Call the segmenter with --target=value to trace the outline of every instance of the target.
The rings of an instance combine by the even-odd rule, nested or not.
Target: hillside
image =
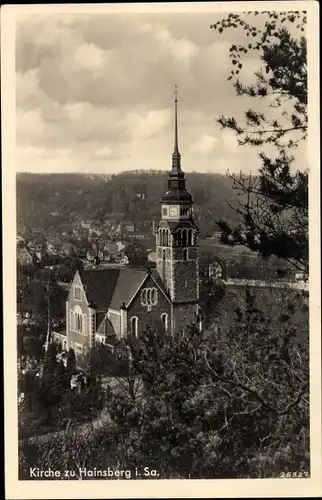
[[[124,217],[137,222],[139,228],[144,222],[160,217],[160,200],[167,188],[167,172],[153,171],[134,171],[111,176],[76,174],[36,174],[22,173],[17,175],[17,204],[18,228],[24,226],[29,229],[34,227],[45,228],[54,224],[58,225],[67,221],[72,217],[102,220],[106,213],[125,213]],[[227,200],[232,206],[236,204],[237,195],[231,186],[231,181],[223,174],[190,173],[186,175],[188,189],[192,194],[195,204],[195,213],[199,223],[202,236],[210,235],[215,229],[215,221],[222,217],[233,223],[238,222],[236,214],[228,205]]]

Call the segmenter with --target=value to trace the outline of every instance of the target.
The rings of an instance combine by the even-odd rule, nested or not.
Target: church
[[[128,268],[77,271],[73,279],[66,304],[66,335],[56,334],[58,340],[65,349],[74,348],[75,354],[81,355],[96,341],[108,343],[113,339],[131,335],[137,337],[139,332],[145,330],[147,326],[159,332],[164,331],[174,334],[182,330],[186,324],[199,322],[199,289],[198,230],[193,217],[193,200],[186,188],[185,175],[181,167],[181,157],[178,145],[178,127],[177,94],[175,92],[174,111],[174,150],[172,156],[172,168],[169,173],[167,190],[161,200],[161,220],[155,229],[156,241],[156,269],[151,270]]]

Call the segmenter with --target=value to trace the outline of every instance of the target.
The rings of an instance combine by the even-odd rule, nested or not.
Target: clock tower
[[[177,88],[175,94],[174,133],[175,131],[174,148],[172,156],[172,168],[169,174],[167,191],[163,196],[161,202],[162,217],[156,231],[157,270],[167,290],[172,303],[172,331],[182,328],[185,323],[195,323],[198,318],[199,291],[198,230],[193,218],[193,203],[191,195],[187,192],[185,182],[185,175],[181,168],[181,157],[178,146]]]

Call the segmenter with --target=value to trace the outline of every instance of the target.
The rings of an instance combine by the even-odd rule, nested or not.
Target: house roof
[[[119,310],[123,302],[128,303],[135,293],[147,275],[146,270],[142,269],[110,268],[111,269],[91,270],[83,270],[79,271],[80,277],[84,287],[86,295],[88,301],[92,303],[100,310],[106,310],[110,308]]]

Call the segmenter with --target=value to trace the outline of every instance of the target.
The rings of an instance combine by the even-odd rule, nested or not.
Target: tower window
[[[163,216],[168,216],[168,207],[163,207],[162,212]]]
[[[169,330],[168,329],[168,315],[167,313],[163,313],[162,315],[161,313],[161,320],[165,331]]]
[[[187,261],[189,256],[188,253],[188,249],[184,249],[183,252],[183,260],[186,261]]]
[[[138,318],[136,317],[132,317],[131,320],[131,332],[132,336],[137,337],[138,335]]]
[[[182,246],[182,233],[180,229],[179,229],[177,233],[177,243],[179,247]]]
[[[75,286],[74,289],[74,299],[77,300],[81,300],[81,288],[79,286]]]
[[[190,209],[187,207],[182,207],[181,210],[181,215],[184,216],[188,216],[190,212]]]
[[[190,229],[188,231],[188,246],[192,246],[193,244],[193,231],[194,230]]]
[[[162,255],[163,260],[165,260],[166,256],[166,254],[165,250],[163,250]]]
[[[187,246],[187,231],[188,230],[184,229],[182,231],[182,246]]]

